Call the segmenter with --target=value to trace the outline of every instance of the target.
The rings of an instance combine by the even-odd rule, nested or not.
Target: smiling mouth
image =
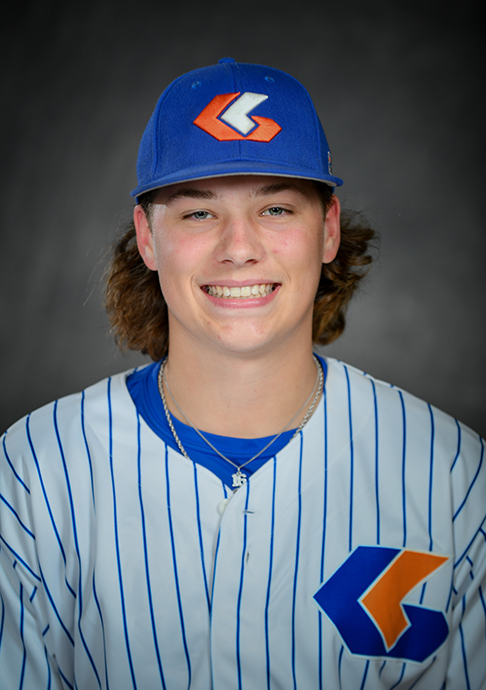
[[[264,297],[274,291],[277,286],[274,282],[269,284],[259,284],[240,287],[232,287],[207,285],[202,288],[209,295],[213,297],[227,299],[252,299]]]

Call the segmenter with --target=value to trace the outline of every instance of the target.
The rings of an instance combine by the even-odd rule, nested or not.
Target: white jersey
[[[471,430],[411,395],[330,358],[325,394],[309,423],[274,459],[267,462],[234,495],[215,475],[169,448],[141,419],[121,374],[43,408],[17,423],[4,435],[0,480],[1,551],[0,680],[1,689],[142,690],[230,690],[345,689],[483,690],[486,686],[486,477],[483,441]]]

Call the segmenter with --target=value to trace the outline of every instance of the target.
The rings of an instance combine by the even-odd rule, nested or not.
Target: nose
[[[256,225],[251,219],[244,217],[228,219],[221,233],[220,241],[218,247],[218,260],[223,263],[230,263],[236,266],[241,266],[260,261],[264,253],[264,249],[259,231]]]

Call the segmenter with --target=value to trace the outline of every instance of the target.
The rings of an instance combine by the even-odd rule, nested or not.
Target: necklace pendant
[[[238,488],[244,485],[247,481],[247,477],[238,469],[236,473],[232,475],[233,483],[233,485],[232,483],[233,488]]]

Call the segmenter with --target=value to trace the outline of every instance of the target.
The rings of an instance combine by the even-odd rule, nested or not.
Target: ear
[[[140,205],[136,205],[134,208],[133,218],[136,231],[138,249],[144,262],[149,269],[156,271],[157,267],[153,242],[153,237],[146,214]]]
[[[340,240],[340,218],[341,208],[339,200],[334,194],[330,207],[327,212],[324,225],[325,233],[323,255],[323,263],[329,263],[335,258],[339,248]]]

